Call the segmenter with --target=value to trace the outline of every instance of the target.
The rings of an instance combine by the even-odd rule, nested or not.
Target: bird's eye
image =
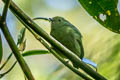
[[[58,19],[59,22],[61,22],[61,19]]]

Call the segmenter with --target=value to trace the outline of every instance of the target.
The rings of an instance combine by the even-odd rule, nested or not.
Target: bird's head
[[[69,22],[62,17],[58,16],[51,18],[38,17],[33,19],[34,20],[41,19],[46,20],[50,22],[51,22],[51,28],[55,28],[53,29],[58,28],[59,28],[65,25],[69,25]]]

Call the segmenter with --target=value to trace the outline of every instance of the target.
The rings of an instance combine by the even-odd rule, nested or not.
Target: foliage
[[[120,13],[119,15],[117,4],[118,6],[118,0],[79,0],[79,1],[81,4],[92,17],[105,27],[110,30],[117,33],[120,33]]]
[[[30,50],[25,52],[21,55],[25,56],[29,56],[36,55],[49,54],[49,51],[45,50]]]

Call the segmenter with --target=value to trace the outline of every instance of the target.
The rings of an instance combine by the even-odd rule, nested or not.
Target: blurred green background
[[[103,27],[92,18],[82,7],[78,2],[77,0],[18,0],[14,0],[15,3],[28,15],[32,18],[40,16],[41,17],[48,17],[61,16],[67,19],[79,29],[83,36],[83,42],[85,53],[85,57],[90,59],[98,64],[98,72],[106,77],[110,80],[120,80],[120,35],[112,32]],[[49,55],[44,55],[25,57],[25,58],[36,80],[82,80],[79,77],[59,62],[52,54],[47,54]],[[11,33],[14,38],[15,41],[17,41],[17,35],[18,35],[21,28],[24,27],[16,18],[13,14],[9,11],[7,19],[7,23],[9,27]],[[45,49],[32,35],[31,33],[27,31],[26,34],[27,45],[25,51],[29,50],[40,49]],[[13,70],[7,75],[3,78],[0,80],[24,80],[24,76],[18,64],[17,64]],[[50,31],[50,23],[42,20],[40,21],[36,21],[36,23],[40,25],[43,29],[49,33]],[[4,55],[4,57],[2,63],[5,61],[10,52],[11,52],[7,43],[3,37]],[[12,58],[7,65],[1,72],[1,73],[7,70],[12,65],[15,60],[14,56]],[[3,4],[0,0],[0,13],[2,12],[3,6]]]

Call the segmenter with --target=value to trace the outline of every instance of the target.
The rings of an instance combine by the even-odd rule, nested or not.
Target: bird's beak
[[[48,18],[42,17],[35,17],[37,18],[33,18],[33,20],[37,20],[40,19],[52,22],[54,20],[52,18]]]
[[[53,22],[53,18],[49,18],[50,21]]]

